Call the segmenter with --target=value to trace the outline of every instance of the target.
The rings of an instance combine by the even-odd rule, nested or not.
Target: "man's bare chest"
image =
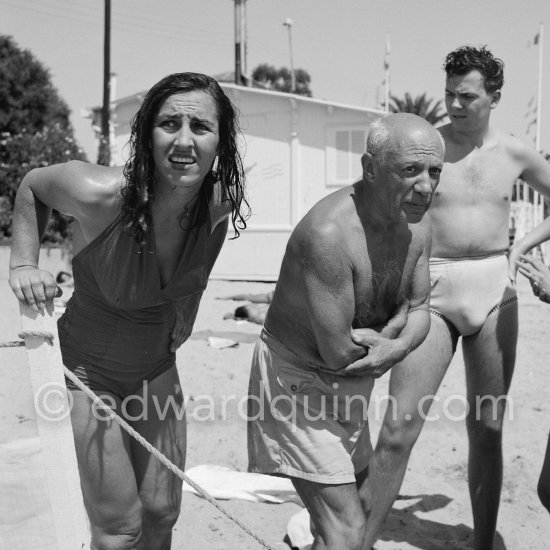
[[[413,268],[410,256],[397,248],[387,253],[365,258],[357,268],[355,274],[354,289],[355,299],[354,328],[368,327],[385,322],[389,317],[397,304],[402,301],[410,285]]]

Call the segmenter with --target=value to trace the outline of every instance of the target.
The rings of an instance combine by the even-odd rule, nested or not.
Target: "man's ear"
[[[361,160],[362,165],[363,169],[363,179],[370,179],[374,177],[374,157],[369,153],[367,152],[362,155]]]
[[[490,108],[494,109],[498,104],[501,98],[501,90],[497,90],[491,94],[492,96],[491,105],[490,103]]]

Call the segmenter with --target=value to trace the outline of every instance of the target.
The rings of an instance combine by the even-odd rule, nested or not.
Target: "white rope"
[[[23,340],[3,342],[0,342],[0,348],[9,347],[24,347],[25,345],[24,337],[39,337],[44,339],[48,344],[53,345],[53,336],[50,332],[34,331],[26,331],[17,335]]]

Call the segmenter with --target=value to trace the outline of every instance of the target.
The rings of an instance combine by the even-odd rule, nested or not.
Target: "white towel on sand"
[[[292,502],[303,505],[292,484],[288,478],[252,473],[240,472],[224,466],[214,465],[199,465],[186,471],[187,475],[216,499],[238,499],[250,501],[275,503]],[[288,540],[292,547],[299,550],[309,550],[313,541],[310,529],[310,520],[308,512],[305,508],[290,517],[287,527],[287,534]],[[183,490],[197,494],[190,486],[184,483]]]
[[[233,499],[239,499],[248,501],[278,503],[289,502],[302,503],[290,480],[286,478],[253,473],[242,472],[223,466],[207,464],[196,466],[186,471],[187,475],[215,498],[224,500]],[[183,490],[197,494],[190,486],[184,484]]]

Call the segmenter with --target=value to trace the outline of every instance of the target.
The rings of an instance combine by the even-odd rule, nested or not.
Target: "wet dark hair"
[[[494,57],[491,51],[484,46],[478,48],[469,46],[463,46],[453,51],[446,56],[444,65],[444,69],[448,77],[456,75],[459,76],[466,74],[472,70],[476,69],[483,75],[484,88],[487,93],[492,93],[501,89],[504,83],[504,75],[503,77],[504,64],[501,59]]]
[[[206,221],[215,183],[220,181],[222,192],[221,200],[230,202],[232,223],[236,239],[245,227],[249,209],[245,196],[245,180],[241,157],[237,145],[237,136],[239,132],[238,115],[234,106],[216,81],[207,75],[187,72],[171,74],[162,79],[149,90],[131,124],[130,155],[123,171],[126,183],[122,190],[122,220],[140,245],[144,243],[151,221],[151,216],[149,206],[155,195],[155,165],[153,156],[152,135],[155,121],[160,109],[168,97],[182,92],[203,91],[213,98],[217,107],[219,131],[218,160],[215,168],[206,175],[200,189],[192,214],[190,223],[186,220],[189,212],[185,211],[180,214],[180,226],[184,229],[198,227]]]

